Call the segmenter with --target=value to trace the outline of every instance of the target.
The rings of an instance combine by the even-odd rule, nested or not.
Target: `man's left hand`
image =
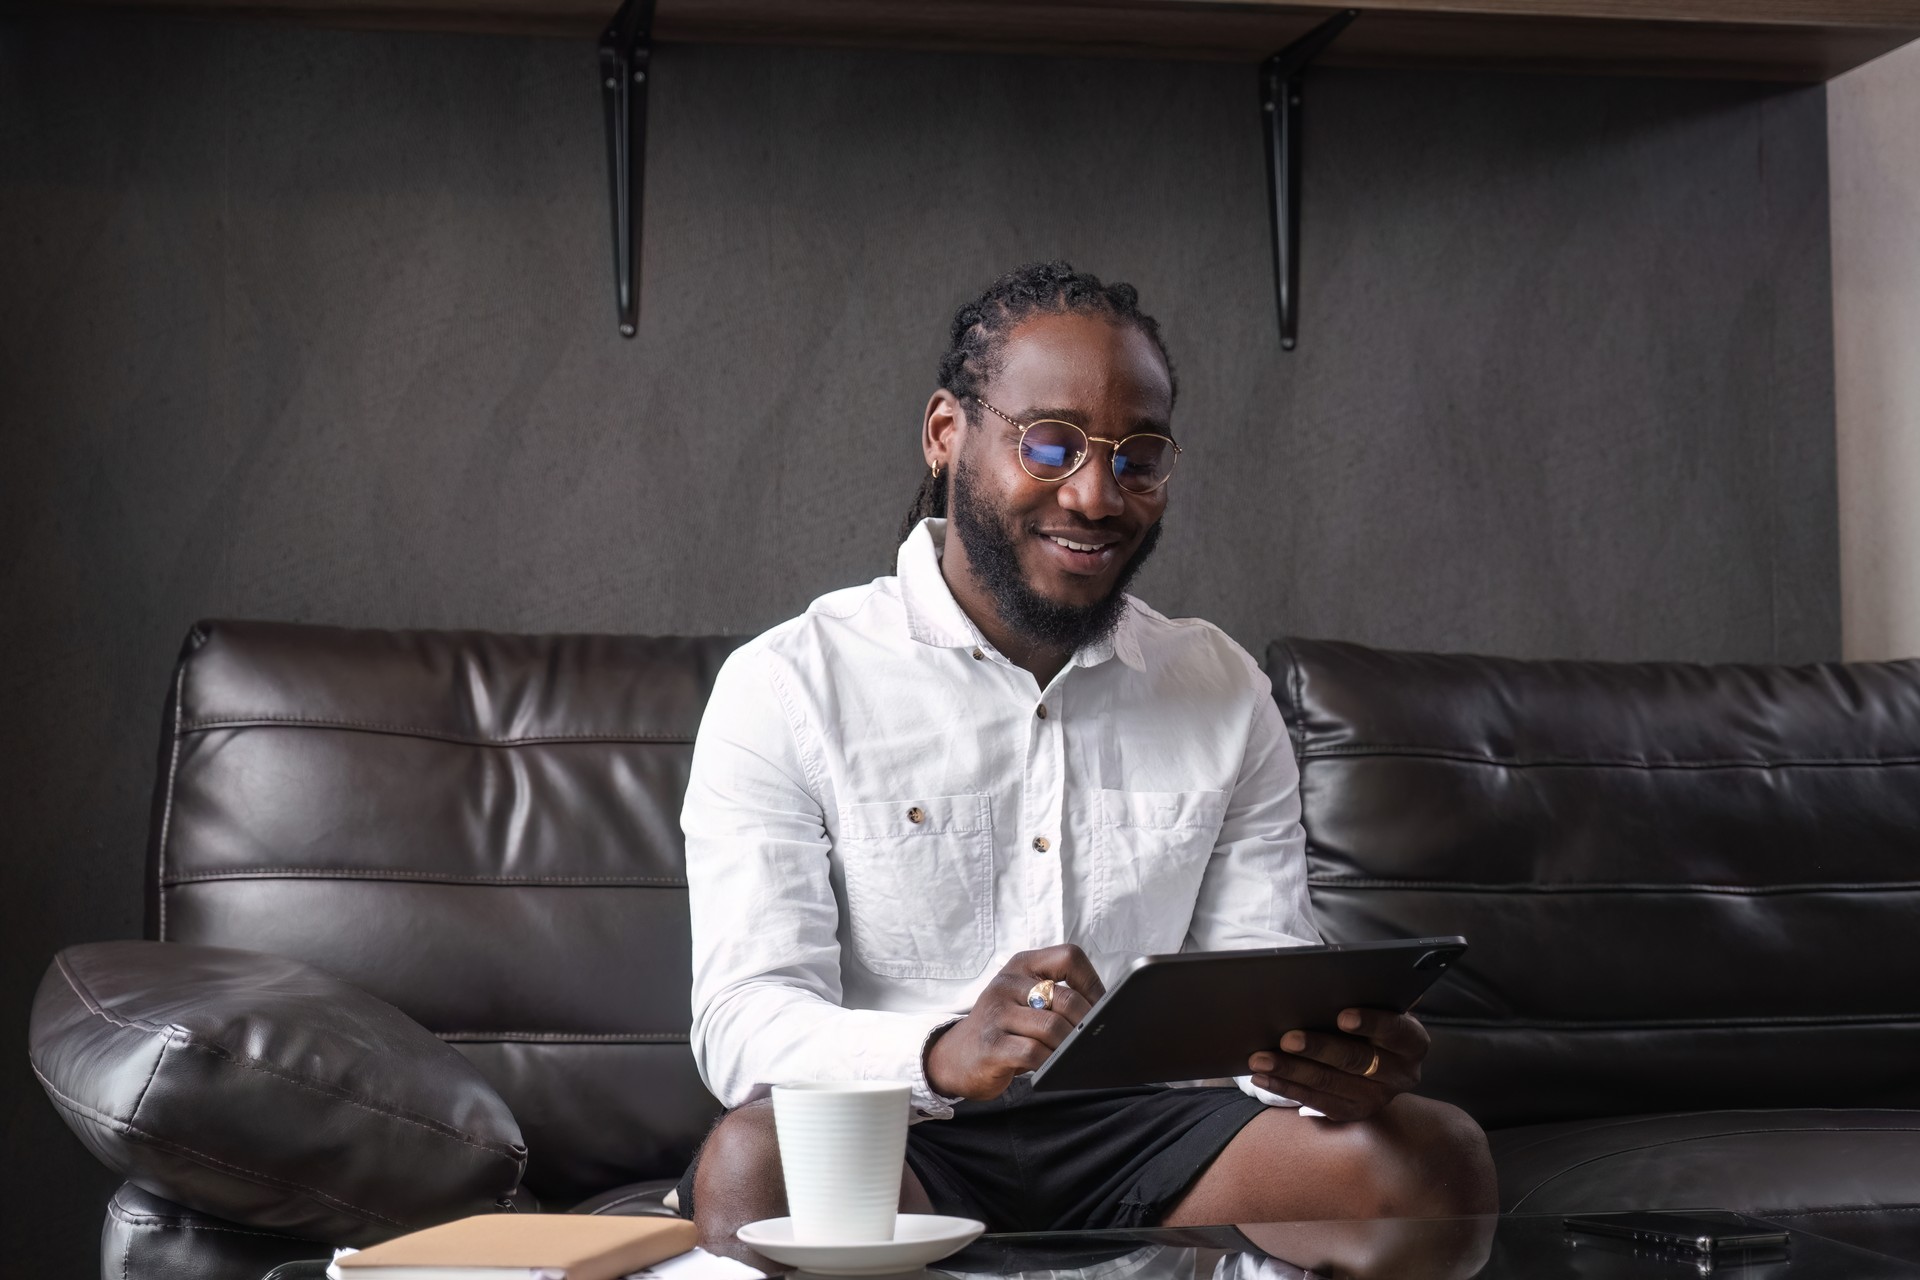
[[[1422,1062],[1430,1045],[1430,1035],[1412,1015],[1372,1009],[1347,1009],[1338,1016],[1339,1033],[1292,1031],[1283,1036],[1278,1050],[1254,1053],[1248,1061],[1255,1085],[1318,1110],[1331,1120],[1349,1121],[1369,1118],[1399,1094],[1413,1089],[1419,1082]],[[1377,1054],[1378,1065],[1368,1074]]]

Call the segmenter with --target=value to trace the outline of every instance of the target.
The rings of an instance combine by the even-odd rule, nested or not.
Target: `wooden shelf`
[[[653,33],[659,42],[771,43],[1254,61],[1285,45],[1340,8],[1358,8],[1363,14],[1322,59],[1324,65],[1494,69],[1540,72],[1708,77],[1795,82],[1821,82],[1920,37],[1920,0],[1395,0],[1355,0],[1345,5],[1257,0],[659,0]],[[239,17],[272,17],[330,26],[387,27],[593,37],[617,8],[616,0],[106,0],[116,7]]]

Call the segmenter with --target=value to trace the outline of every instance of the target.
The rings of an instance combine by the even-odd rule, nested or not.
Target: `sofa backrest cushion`
[[[1436,1038],[1424,1090],[1462,1105],[1487,1126],[1641,1112],[1756,1106],[1920,1106],[1920,730],[1920,662],[1765,667],[1541,661],[1387,652],[1336,642],[1289,640],[1271,646],[1267,666],[1300,759],[1312,896],[1328,941],[1461,933],[1471,951],[1419,1009]]]
[[[177,669],[164,725],[149,861],[150,934],[161,939],[267,951],[304,961],[393,1004],[468,1056],[512,1108],[529,1150],[527,1187],[546,1200],[578,1198],[633,1180],[677,1176],[719,1107],[701,1085],[688,1047],[690,948],[679,810],[698,721],[717,669],[738,640],[351,630],[286,624],[211,621],[191,632]]]

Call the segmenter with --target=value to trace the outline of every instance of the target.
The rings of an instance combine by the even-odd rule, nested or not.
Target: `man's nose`
[[[1061,506],[1077,513],[1091,522],[1116,516],[1125,511],[1125,496],[1113,474],[1111,445],[1092,444],[1092,453],[1079,468],[1061,484],[1059,499]]]

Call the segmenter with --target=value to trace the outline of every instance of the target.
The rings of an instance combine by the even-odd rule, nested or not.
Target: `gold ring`
[[[1043,979],[1032,986],[1027,994],[1026,1001],[1029,1007],[1038,1010],[1051,1010],[1055,984],[1055,980]]]
[[[1367,1068],[1362,1074],[1363,1078],[1370,1078],[1374,1076],[1379,1068],[1381,1060],[1380,1054],[1376,1051],[1373,1055],[1372,1060]]]

